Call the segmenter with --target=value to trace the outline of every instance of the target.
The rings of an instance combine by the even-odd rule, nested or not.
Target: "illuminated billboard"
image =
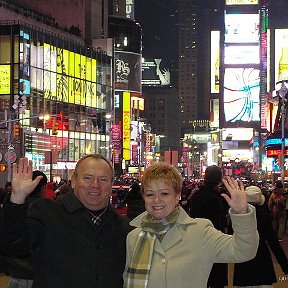
[[[226,0],[225,3],[227,5],[255,5],[259,3],[259,0]]]
[[[126,0],[126,17],[129,18],[134,19],[134,0]]]
[[[288,79],[288,29],[276,29],[275,32],[275,82]]]
[[[165,86],[170,85],[170,72],[168,68],[164,66],[163,65],[162,59],[145,59],[143,63],[142,64],[142,85],[147,86]]]
[[[235,14],[225,14],[225,43],[259,43],[259,14],[241,14],[237,13]]]
[[[219,93],[219,89],[220,71],[220,31],[211,31],[211,93]]]
[[[123,129],[122,127],[123,131],[123,159],[128,160],[130,160],[130,120],[130,93],[128,92],[124,92],[123,95]]]
[[[130,52],[119,51],[115,51],[115,91],[123,91],[136,92],[141,93],[141,65],[141,54],[134,53]]]
[[[223,41],[224,46],[223,69],[223,97],[221,103],[221,121],[222,127],[252,127],[259,124],[260,118],[260,73],[261,55],[262,51],[260,45],[260,14],[257,6],[253,7],[228,7],[224,14],[225,26]],[[235,1],[226,1],[226,5],[241,5],[258,4],[258,1]]]
[[[91,107],[105,109],[106,105],[106,95],[98,92],[96,83],[97,77],[97,64],[95,59],[64,49],[56,47],[46,43],[42,45],[37,45],[39,46],[31,45],[31,90],[36,90],[43,93],[44,98]]]
[[[259,64],[260,62],[260,53],[259,46],[248,46],[242,45],[240,46],[237,45],[233,46],[226,46],[225,49],[224,63],[227,64]]]
[[[234,123],[240,121],[245,122],[260,121],[259,116],[260,110],[259,104],[260,82],[260,70],[253,68],[226,68],[224,76],[224,93],[223,97],[224,107],[224,117],[226,123]]]
[[[11,68],[10,70],[10,65],[0,65],[0,94],[10,94],[10,76],[11,74],[10,75]]]

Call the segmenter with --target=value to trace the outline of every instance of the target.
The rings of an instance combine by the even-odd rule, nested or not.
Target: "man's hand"
[[[13,170],[12,187],[12,191],[10,201],[13,203],[18,204],[22,204],[24,203],[26,198],[36,187],[42,178],[42,176],[35,177],[37,178],[33,180],[32,181],[32,176],[33,172],[32,167],[32,161],[25,157],[26,158],[20,158],[19,163],[13,163]]]
[[[225,199],[231,208],[238,214],[247,213],[248,205],[246,192],[244,190],[244,186],[242,182],[240,181],[239,183],[234,179],[230,177],[226,177],[226,179],[223,179],[223,182],[228,191],[230,195],[230,197],[226,194],[221,194]]]

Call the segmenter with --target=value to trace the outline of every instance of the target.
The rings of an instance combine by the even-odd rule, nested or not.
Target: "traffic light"
[[[20,134],[20,124],[16,123],[15,123],[13,127],[13,135],[14,137],[18,137]]]
[[[0,172],[2,172],[6,171],[6,165],[4,164],[0,164]]]
[[[55,119],[53,120],[52,129],[52,135],[57,135],[58,133],[59,126],[59,122]]]

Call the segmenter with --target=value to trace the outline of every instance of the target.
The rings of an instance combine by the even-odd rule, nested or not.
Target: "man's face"
[[[73,175],[71,181],[72,187],[74,188],[74,192],[77,198],[81,201],[84,206],[90,210],[99,210],[105,208],[109,202],[112,190],[112,171],[108,164],[104,160],[100,159],[95,159],[92,157],[88,157],[81,162],[77,170],[76,175]]]

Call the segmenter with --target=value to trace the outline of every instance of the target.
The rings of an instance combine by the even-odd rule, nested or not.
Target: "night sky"
[[[173,28],[174,24],[171,19],[171,14],[173,14],[173,10],[171,7],[172,3],[176,0],[135,0],[135,20],[141,25],[143,33],[143,53],[144,57],[161,58],[169,53],[169,49],[167,49],[171,44],[171,29]]]

